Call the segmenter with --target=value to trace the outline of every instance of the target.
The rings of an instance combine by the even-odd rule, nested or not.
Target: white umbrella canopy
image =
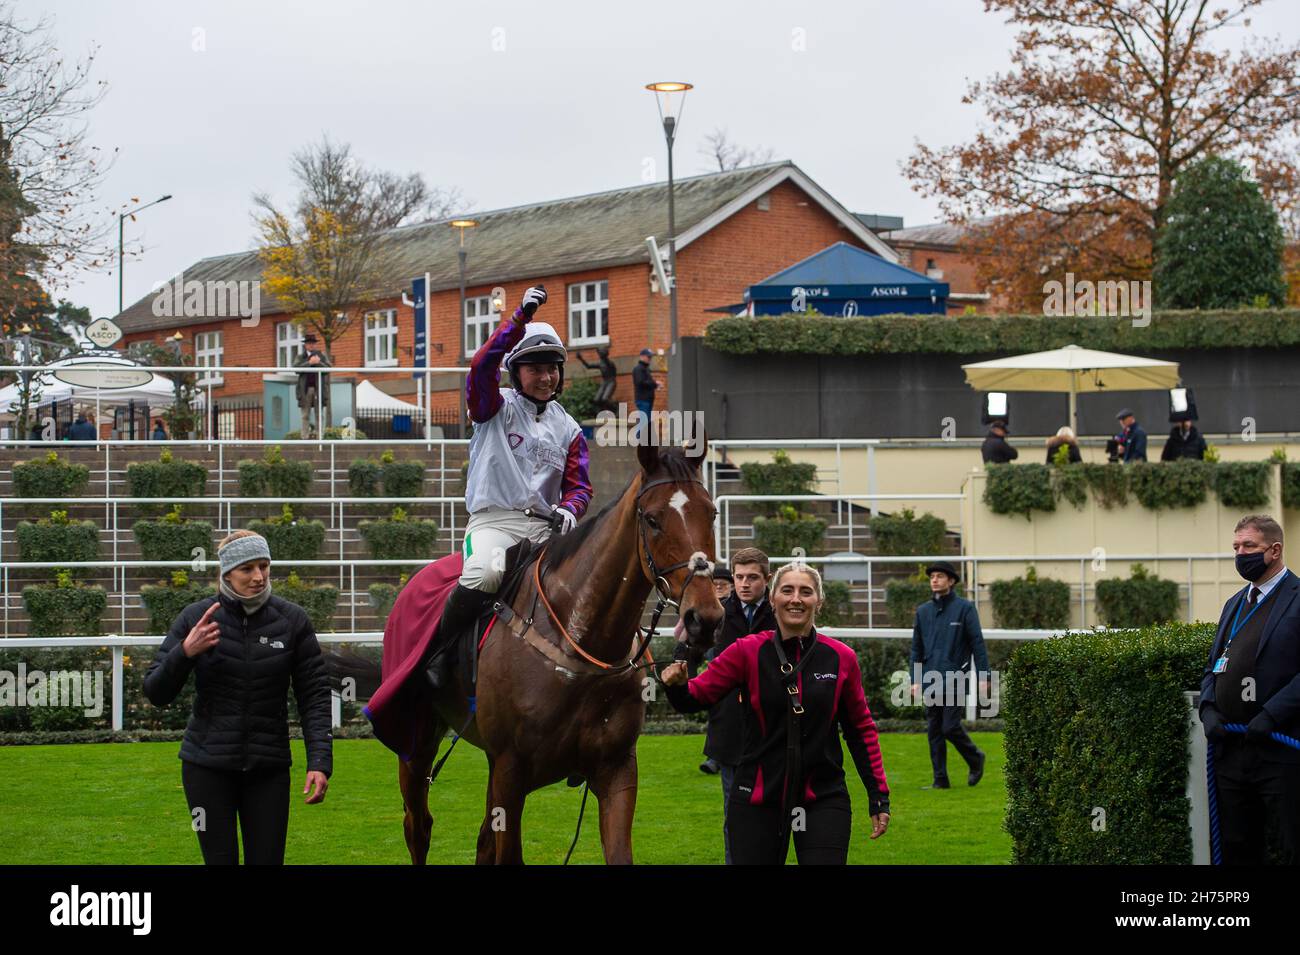
[[[377,410],[397,413],[414,414],[421,410],[418,406],[401,400],[384,392],[367,380],[362,380],[357,386],[355,392],[355,407],[361,410]]]
[[[51,362],[40,376],[40,402],[63,401],[72,398],[89,403],[112,406],[131,402],[161,409],[169,407],[174,399],[174,389],[171,381],[128,359],[107,355],[97,356],[77,355]],[[0,390],[0,413],[8,414],[10,407],[19,399],[19,384],[13,383]],[[55,378],[55,372],[71,373],[78,369],[80,374],[77,380],[85,383],[75,384]],[[102,371],[115,371],[128,376],[116,382]],[[95,387],[91,383],[103,379],[108,387]],[[126,387],[116,386],[124,382],[132,382]]]
[[[1058,349],[963,365],[968,385],[983,391],[1008,391],[1064,392],[1069,394],[1069,416],[1072,428],[1077,432],[1077,394],[1089,392],[1139,390],[1165,390],[1176,387],[1179,381],[1179,363],[1156,359],[1087,349],[1072,344]]]

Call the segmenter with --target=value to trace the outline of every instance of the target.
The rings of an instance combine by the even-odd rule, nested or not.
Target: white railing
[[[76,647],[108,648],[112,651],[110,686],[112,700],[110,712],[111,727],[114,732],[123,730],[124,700],[124,648],[140,646],[157,648],[165,639],[165,635],[149,635],[131,636],[108,635],[95,637],[32,637],[10,638],[0,642],[0,651],[13,649],[60,650]],[[860,628],[829,628],[818,628],[819,632],[837,639],[911,639],[911,629],[884,628],[875,630]],[[383,631],[354,631],[317,634],[318,643],[325,644],[382,645]],[[984,630],[985,639],[1041,640],[1067,633],[1094,631],[997,630]],[[337,690],[332,692],[332,726],[337,729],[341,724],[341,698]],[[672,636],[674,627],[660,627],[655,630],[657,636]],[[971,699],[968,706],[968,718],[973,719],[975,701]]]
[[[793,501],[797,502],[846,503],[851,505],[855,501],[871,501],[875,515],[874,502],[886,501],[964,500],[965,495],[961,493],[938,494],[934,493],[900,494],[819,494],[767,495],[745,494],[714,496],[714,503],[719,513],[715,521],[715,547],[721,559],[729,559],[731,551],[730,543],[731,531],[731,502]],[[848,547],[852,551],[854,526],[852,506],[850,506],[847,519]],[[846,525],[837,524],[831,526],[837,528]]]

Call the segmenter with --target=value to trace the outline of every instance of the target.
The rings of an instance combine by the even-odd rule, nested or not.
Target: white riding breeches
[[[551,534],[550,525],[542,519],[526,517],[521,511],[491,508],[471,514],[466,530],[462,551],[464,558],[463,572],[459,580],[460,585],[492,594],[499,589],[506,567],[506,551],[526,536],[537,544],[544,544]]]

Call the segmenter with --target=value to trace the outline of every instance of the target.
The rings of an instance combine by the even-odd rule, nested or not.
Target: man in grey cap
[[[1143,462],[1147,461],[1147,434],[1137,422],[1134,412],[1129,407],[1120,410],[1116,416],[1121,425],[1122,431],[1116,438],[1119,452],[1124,463]]]
[[[977,747],[961,723],[965,700],[964,684],[974,655],[981,695],[987,695],[989,664],[977,609],[973,602],[956,595],[954,588],[960,577],[950,561],[937,561],[926,567],[931,589],[931,599],[916,609],[910,661],[913,695],[920,691],[925,710],[934,782],[925,789],[949,789],[950,784],[947,772],[947,743],[951,741],[968,765],[968,785],[975,786],[982,778],[986,757]]]

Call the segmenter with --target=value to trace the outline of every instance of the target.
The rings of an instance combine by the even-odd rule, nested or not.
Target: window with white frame
[[[365,366],[394,366],[398,364],[397,349],[397,314],[395,308],[366,313],[365,318]]]
[[[599,281],[569,285],[569,345],[584,345],[603,344],[608,342],[608,281]]]
[[[222,363],[223,347],[221,330],[197,333],[194,338],[195,360],[196,367],[206,367],[217,366]],[[221,385],[223,381],[223,373],[219,372],[200,373],[197,379],[197,384],[201,386],[211,385]]]
[[[466,298],[464,318],[464,341],[465,357],[472,357],[482,345],[486,343],[491,336],[497,317],[492,313],[490,296]]]
[[[283,322],[276,325],[276,361],[277,367],[292,367],[295,361],[302,351],[304,333],[301,327],[293,322]]]

